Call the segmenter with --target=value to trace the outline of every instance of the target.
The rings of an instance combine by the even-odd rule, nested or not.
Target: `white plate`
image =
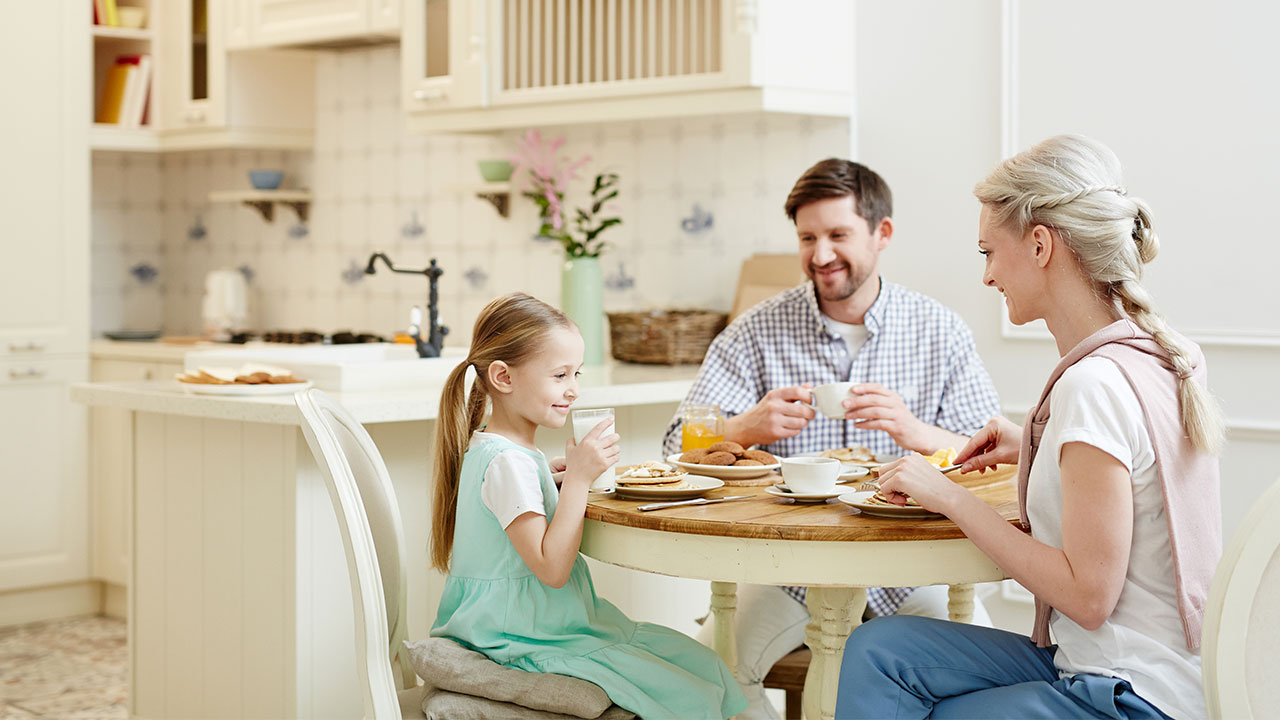
[[[854,460],[840,460],[841,474],[847,469],[854,468],[877,468],[886,463],[889,463],[901,457],[900,455],[875,455],[875,462],[861,462]],[[822,457],[822,453],[818,452],[809,452],[805,453],[797,453],[791,457]]]
[[[678,461],[682,453],[675,453],[667,457],[666,462],[675,465],[688,472],[724,480],[735,480],[761,477],[781,467],[779,463],[761,466],[726,466],[708,465]]]
[[[305,390],[312,386],[312,381],[290,383],[250,385],[246,384],[235,384],[225,385],[190,383],[177,381],[187,393],[206,395],[235,396],[259,396],[291,394]]]
[[[691,474],[684,477],[684,482],[692,486],[675,489],[670,489],[640,486],[630,486],[618,485],[615,490],[617,497],[630,499],[647,500],[665,500],[688,499],[702,496],[708,491],[724,486],[723,480]]]
[[[779,483],[779,484],[767,487],[765,492],[771,495],[782,498],[788,498],[798,502],[809,502],[811,503],[822,502],[841,495],[847,493],[847,488],[839,488],[829,492],[813,493],[799,493],[790,491],[785,483]]]
[[[595,500],[600,500],[614,497],[615,493],[615,489],[609,489],[605,490],[588,490],[588,502]]]
[[[885,506],[866,502],[874,493],[874,491],[859,491],[838,496],[840,502],[855,508],[867,515],[900,519],[936,519],[944,516],[927,510],[921,507],[913,507]]]

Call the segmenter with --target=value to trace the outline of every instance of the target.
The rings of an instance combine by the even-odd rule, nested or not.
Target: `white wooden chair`
[[[303,420],[302,431],[328,487],[342,537],[351,580],[355,622],[356,657],[364,699],[365,717],[379,720],[425,717],[421,709],[422,695],[403,644],[406,636],[406,563],[402,550],[404,542],[397,501],[386,466],[367,431],[344,409],[319,390],[312,390],[294,395]]]
[[[1215,719],[1239,720],[1274,717],[1280,705],[1280,685],[1274,681],[1280,667],[1275,650],[1280,644],[1280,484],[1280,480],[1269,488],[1253,506],[1236,531],[1217,568],[1208,598],[1202,635],[1203,678],[1208,717]]]

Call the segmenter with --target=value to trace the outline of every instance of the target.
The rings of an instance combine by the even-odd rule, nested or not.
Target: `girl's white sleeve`
[[[481,489],[481,497],[484,504],[495,516],[504,530],[520,515],[531,511],[545,517],[544,502],[537,463],[528,454],[517,449],[510,449],[499,453],[490,463],[485,473]]]

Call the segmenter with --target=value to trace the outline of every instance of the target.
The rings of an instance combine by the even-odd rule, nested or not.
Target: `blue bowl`
[[[279,170],[249,170],[250,181],[253,188],[260,190],[274,190],[279,188],[282,182],[284,173]]]

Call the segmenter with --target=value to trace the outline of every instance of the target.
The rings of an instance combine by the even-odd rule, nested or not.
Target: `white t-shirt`
[[[530,511],[545,516],[538,464],[527,452],[516,448],[501,451],[491,462],[486,470],[481,487],[481,500],[495,516],[504,530],[519,516]],[[500,436],[478,431],[472,435],[472,443]]]
[[[1051,391],[1050,414],[1030,476],[1026,505],[1034,538],[1056,548],[1062,548],[1062,488],[1059,461],[1063,444],[1080,441],[1108,453],[1128,468],[1133,486],[1133,536],[1128,569],[1119,599],[1110,617],[1098,629],[1089,631],[1055,610],[1049,621],[1058,647],[1054,663],[1064,675],[1085,673],[1124,678],[1144,698],[1175,719],[1206,717],[1199,652],[1187,650],[1177,599],[1173,560],[1161,486],[1155,471],[1154,452],[1139,401],[1118,367],[1107,358],[1087,358],[1066,369]]]
[[[869,335],[865,324],[850,324],[835,320],[824,314],[822,318],[824,323],[830,331],[842,337],[845,341],[850,359],[857,355]]]

